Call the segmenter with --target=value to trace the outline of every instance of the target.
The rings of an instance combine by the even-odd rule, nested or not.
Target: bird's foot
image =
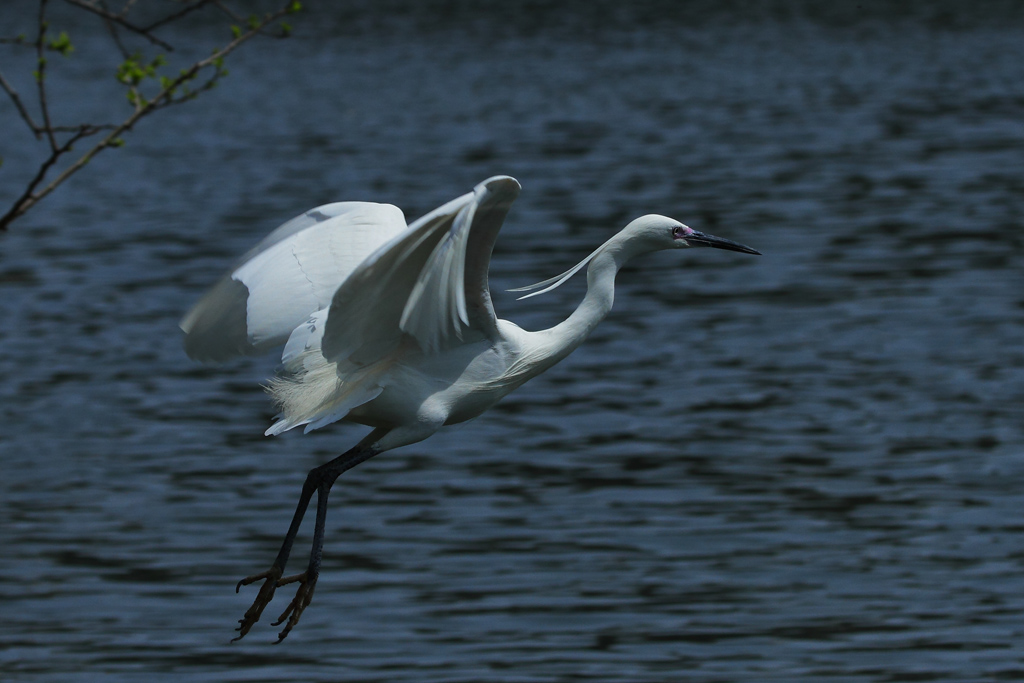
[[[232,642],[239,640],[245,636],[259,619],[263,611],[272,599],[281,579],[282,569],[276,565],[265,571],[247,577],[239,581],[236,587],[236,594],[242,586],[251,584],[260,580],[265,580],[254,602],[239,621],[240,625],[236,630],[240,633]]]
[[[276,583],[279,587],[298,581],[300,585],[293,600],[277,620],[271,624],[275,626],[279,625],[288,619],[287,623],[278,636],[277,644],[284,640],[292,629],[298,622],[303,611],[310,604],[318,576],[318,572],[311,572],[307,568],[306,572],[281,579]]]

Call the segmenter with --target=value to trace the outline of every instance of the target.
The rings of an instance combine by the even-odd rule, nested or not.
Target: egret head
[[[532,292],[518,298],[524,299],[548,292],[558,287],[579,271],[601,253],[612,253],[620,263],[640,254],[663,250],[699,247],[711,247],[759,255],[759,251],[730,240],[709,235],[692,229],[676,220],[661,215],[649,214],[636,219],[629,223],[616,235],[572,268],[558,276],[524,287],[508,290],[516,292]]]
[[[730,240],[709,235],[693,229],[672,218],[651,214],[636,219],[627,225],[622,232],[623,237],[645,250],[657,250],[702,247],[711,247],[745,253],[760,255],[759,251]]]

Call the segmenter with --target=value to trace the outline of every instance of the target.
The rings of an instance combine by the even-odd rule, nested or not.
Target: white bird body
[[[581,304],[565,321],[547,330],[529,332],[494,315],[487,278],[493,242],[521,186],[512,177],[496,176],[407,226],[401,211],[394,206],[361,202],[344,202],[320,206],[282,225],[256,246],[182,319],[186,350],[194,359],[215,361],[269,350],[283,344],[282,375],[272,380],[268,389],[282,409],[268,436],[303,425],[308,432],[341,419],[374,427],[370,435],[343,455],[311,471],[282,549],[270,570],[244,579],[240,585],[266,579],[260,594],[241,622],[242,637],[256,622],[277,586],[295,580],[303,584],[282,619],[292,615],[280,638],[286,636],[310,600],[318,572],[326,514],[326,495],[340,473],[378,453],[425,439],[442,427],[477,417],[523,383],[547,370],[577,348],[612,308],[616,272],[632,257],[656,250],[708,246],[756,254],[751,248],[701,233],[665,216],[647,215],[633,221],[566,273],[518,291],[535,290],[530,296],[550,291],[587,265],[588,290]],[[314,491],[318,495],[317,520],[309,568],[298,577],[280,579],[291,545]]]
[[[404,344],[370,366],[342,374],[334,363],[324,364],[321,371],[297,375],[302,378],[271,384],[271,391],[286,410],[267,434],[274,434],[304,424],[310,429],[326,425],[325,417],[391,430],[386,443],[391,448],[421,440],[443,426],[464,422],[480,415],[522,384],[545,371],[573,349],[551,344],[550,335],[543,332],[527,332],[511,322],[498,319],[496,323],[497,337],[464,344],[451,349],[441,355],[426,353],[411,343]],[[338,401],[352,395],[369,399],[351,407],[343,416],[337,408]],[[306,348],[306,357],[323,358],[319,345]]]
[[[482,414],[518,385],[501,382],[522,352],[516,338],[507,336],[511,328],[523,332],[507,321],[498,321],[503,337],[495,342],[487,340],[467,344],[439,357],[412,350],[395,359],[382,382],[384,391],[371,401],[352,409],[347,419],[371,426],[395,428],[413,422],[439,426],[462,422]]]

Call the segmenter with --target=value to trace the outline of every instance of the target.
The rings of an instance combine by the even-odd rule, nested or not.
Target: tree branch
[[[37,84],[38,95],[43,123],[43,131],[48,139],[53,152],[56,152],[58,148],[50,119],[46,96],[45,81],[46,58],[44,52],[45,34],[48,24],[45,19],[45,13],[47,0],[40,0],[39,13],[39,29],[37,38],[35,43],[37,56],[37,70],[35,75]]]
[[[278,10],[258,19],[251,19],[246,32],[233,28],[235,36],[231,42],[183,70],[174,78],[160,77],[160,91],[150,100],[145,100],[138,87],[144,78],[156,77],[155,70],[164,62],[159,55],[144,69],[140,69],[135,60],[127,60],[118,73],[119,80],[129,86],[129,99],[134,107],[133,113],[118,125],[53,126],[49,118],[43,83],[45,62],[42,58],[46,25],[44,15],[46,0],[41,0],[39,37],[36,42],[37,54],[41,61],[38,81],[40,85],[40,99],[44,122],[43,126],[36,126],[11,85],[0,74],[0,84],[13,100],[22,117],[37,136],[45,134],[50,142],[51,151],[23,193],[0,219],[0,232],[14,220],[25,213],[93,159],[97,154],[110,147],[118,147],[124,144],[120,136],[131,129],[140,119],[162,108],[194,99],[200,93],[212,88],[226,73],[222,65],[225,58],[240,46],[286,15],[298,10],[300,5],[293,0],[289,0]],[[109,131],[102,139],[44,186],[45,178],[61,157],[70,152],[77,141],[102,131]],[[187,87],[201,71],[211,67],[215,69],[208,79],[194,91]],[[57,145],[56,132],[70,132],[70,136],[63,144]],[[106,19],[125,27],[124,22],[108,11],[104,10]],[[97,7],[89,6],[81,0],[66,0],[72,4],[96,11]],[[209,4],[209,0],[201,0],[203,4]],[[189,11],[196,8],[196,2]]]
[[[119,15],[122,16],[126,16],[129,11],[130,11],[131,7],[135,4],[137,0],[126,0],[126,1]]]
[[[168,51],[173,51],[174,47],[150,33],[151,28],[141,28],[129,22],[121,15],[115,14],[110,12],[105,9],[82,0],[65,0],[67,3],[95,14],[106,20],[117,24],[143,37],[152,43]],[[205,3],[209,0],[203,0]]]
[[[207,0],[211,3],[226,16],[238,25],[243,25],[251,22],[251,19],[248,20],[240,15],[234,12],[221,0]],[[287,36],[287,30],[283,33],[272,37],[276,37],[279,38]]]
[[[37,173],[30,181],[26,189],[6,214],[0,218],[0,230],[6,229],[7,224],[26,211],[47,193],[33,196],[33,191],[44,179],[50,169],[62,155],[70,151],[74,143],[83,137],[92,133],[88,132],[87,128],[83,128],[66,141],[62,146],[53,150],[50,155],[41,165]]]
[[[104,24],[110,35],[112,40],[124,59],[128,59],[131,53],[128,50],[124,44],[118,31],[117,24],[112,20],[104,18]],[[124,11],[127,11],[128,7],[127,5]]]
[[[198,0],[192,4],[185,7],[177,13],[168,16],[154,22],[143,28],[144,31],[149,32],[163,25],[177,20],[198,9],[210,3],[213,0]],[[127,12],[127,10],[130,5],[125,7]]]
[[[0,87],[8,93],[20,115],[38,140],[42,138],[42,129],[35,124],[17,92],[11,84],[6,79],[0,71]]]

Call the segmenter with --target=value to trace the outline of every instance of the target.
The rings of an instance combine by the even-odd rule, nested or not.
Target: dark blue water
[[[311,11],[297,20],[297,37],[240,51],[227,81],[202,101],[157,115],[0,238],[0,679],[7,681],[992,681],[1024,678],[1024,63],[1023,18],[1008,6],[980,3],[883,11],[758,4],[572,8],[394,4]],[[561,320],[582,296],[583,280],[523,303],[500,291],[564,271],[636,215],[659,212],[766,252],[759,258],[707,250],[655,255],[621,273],[614,312],[578,352],[476,421],[372,460],[343,476],[332,496],[324,568],[312,606],[285,644],[271,646],[278,603],[242,643],[227,644],[255,589],[235,595],[234,582],[271,562],[307,470],[351,446],[364,431],[340,424],[313,434],[263,438],[273,410],[258,386],[276,367],[273,357],[218,367],[195,366],[182,353],[177,319],[235,258],[283,220],[320,203],[354,198],[397,203],[411,219],[499,172],[516,176],[524,187],[496,249],[491,279],[499,314],[533,330]],[[91,88],[112,78],[82,57],[54,76],[64,113],[97,115],[111,105]],[[20,191],[17,171],[34,151],[5,104],[0,196]],[[104,40],[100,26],[73,33],[82,54]],[[177,36],[206,50],[205,33]]]

